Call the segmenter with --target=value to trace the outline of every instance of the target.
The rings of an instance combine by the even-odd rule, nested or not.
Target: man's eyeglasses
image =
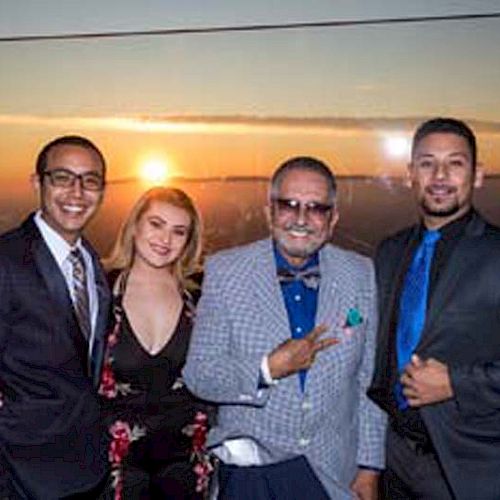
[[[314,201],[304,202],[294,199],[278,198],[273,200],[274,203],[280,215],[299,217],[302,209],[307,217],[324,218],[330,214],[333,208],[333,204],[327,204]]]
[[[53,187],[68,188],[72,188],[78,180],[82,188],[82,189],[90,191],[99,191],[103,190],[105,182],[102,177],[94,173],[76,174],[73,172],[64,168],[56,168],[58,169],[48,170],[43,172],[42,175],[49,178],[50,183]]]

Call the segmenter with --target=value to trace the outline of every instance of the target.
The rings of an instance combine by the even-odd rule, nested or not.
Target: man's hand
[[[279,379],[298,372],[303,369],[308,369],[313,364],[317,352],[318,352],[340,342],[337,338],[318,339],[328,328],[324,325],[319,325],[301,339],[290,339],[281,344],[271,352],[268,358],[268,362],[270,374],[273,379]]]
[[[410,362],[405,368],[405,370],[400,380],[403,386],[403,392],[411,407],[418,407],[447,400],[454,396],[450,380],[448,366],[432,358],[423,361],[417,355],[413,355]]]
[[[358,500],[377,500],[378,494],[379,473],[375,471],[364,469],[359,469],[355,477],[350,486],[351,490],[354,494],[354,498]]]

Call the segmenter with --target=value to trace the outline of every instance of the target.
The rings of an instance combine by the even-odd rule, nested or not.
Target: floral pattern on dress
[[[114,500],[122,500],[123,488],[123,478],[122,463],[124,459],[128,454],[130,445],[132,442],[137,440],[145,435],[145,430],[139,426],[135,425],[131,428],[128,422],[117,420],[108,428],[112,438],[109,446],[108,453],[108,457],[111,467],[112,486],[114,490]]]
[[[108,450],[108,459],[111,466],[112,485],[114,492],[114,500],[123,500],[123,461],[128,455],[131,443],[147,435],[144,427],[117,418],[109,427],[108,431],[112,437]],[[124,315],[121,303],[124,291],[123,284],[127,281],[122,279],[119,292],[115,295],[113,308],[114,326],[108,337],[99,387],[99,394],[107,399],[113,399],[131,394],[135,392],[129,383],[124,383],[117,380],[113,366],[113,349],[118,343]],[[196,478],[195,491],[207,497],[210,478],[213,471],[212,456],[207,452],[206,444],[208,429],[208,415],[202,411],[197,411],[192,422],[182,429],[183,434],[191,437],[191,460]],[[192,294],[186,290],[182,294],[185,307],[185,315],[193,321],[196,314],[196,307]],[[174,381],[171,390],[179,390],[185,388],[185,384],[181,376]]]
[[[108,431],[112,438],[109,445],[108,452],[108,458],[111,468],[112,485],[114,492],[114,500],[122,500],[123,490],[123,461],[128,454],[131,443],[143,437],[146,433],[144,428],[135,424],[131,427],[130,423],[117,419],[109,426]],[[112,349],[118,342],[118,337],[122,323],[123,313],[121,306],[117,303],[113,305],[114,327],[108,337],[98,393],[102,396],[108,399],[113,399],[119,396],[124,396],[133,392],[129,383],[120,383],[116,379],[113,367]],[[115,302],[119,299],[115,297]]]
[[[211,457],[206,448],[207,435],[208,429],[208,417],[205,412],[199,411],[195,415],[193,423],[186,426],[182,432],[191,437],[192,441],[191,452],[191,460],[193,463],[193,470],[197,478],[196,485],[196,491],[205,495],[208,493],[208,488],[211,475],[214,469],[212,462]]]

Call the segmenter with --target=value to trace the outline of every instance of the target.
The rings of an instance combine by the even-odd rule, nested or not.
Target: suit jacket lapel
[[[262,313],[266,316],[269,324],[274,326],[273,329],[282,341],[288,340],[291,336],[287,312],[280,285],[277,278],[277,270],[272,246],[272,242],[269,238],[263,242],[258,254],[254,273],[252,277],[252,282],[257,301],[261,306]],[[337,285],[337,279],[335,269],[336,264],[335,259],[330,257],[327,252],[320,252],[320,267],[321,281],[318,298],[318,305],[316,317],[316,325],[322,324],[331,325],[337,320],[340,313],[341,297],[336,293]]]
[[[389,269],[394,270],[390,272],[391,286],[385,307],[381,314],[381,321],[384,321],[381,325],[382,331],[395,335],[395,328],[391,327],[395,313],[398,315],[400,291],[404,283],[406,273],[410,262],[411,254],[413,250],[412,240],[416,240],[419,228],[416,226],[408,232],[408,237],[403,239],[396,255],[386,256],[395,264]],[[393,342],[391,345],[395,345]]]
[[[87,343],[80,330],[73,307],[72,302],[65,279],[54,258],[44,241],[31,216],[23,226],[29,235],[29,239],[31,243],[31,250],[34,260],[37,269],[44,282],[57,312],[54,316],[54,320],[63,320],[65,324],[70,326],[68,333],[74,345],[81,360],[84,373],[87,373],[87,354],[88,350]],[[49,310],[46,314],[50,314]]]
[[[403,283],[412,248],[411,241],[417,237],[418,226],[415,226],[402,236],[400,240],[390,252],[385,252],[382,256],[377,256],[376,265],[379,299],[379,311],[378,344],[376,354],[376,371],[371,391],[373,394],[378,393],[377,398],[384,401],[387,408],[392,404],[392,392],[390,374],[397,369],[396,360],[396,325],[395,318],[398,313],[399,305],[398,296]],[[384,262],[380,260],[383,256]]]
[[[263,240],[256,256],[255,267],[255,271],[252,276],[252,285],[256,299],[271,331],[282,341],[289,339],[291,335],[289,326],[288,317],[280,285],[277,278],[277,272],[271,239]]]
[[[33,256],[36,267],[44,282],[55,305],[56,305],[58,312],[65,312],[72,311],[71,307],[72,303],[67,287],[66,282],[55,260],[32,219],[30,219],[25,223],[24,227],[28,234],[31,245],[30,250]]]
[[[87,241],[83,239],[83,244],[92,257],[96,289],[97,293],[98,307],[92,350],[90,358],[90,371],[95,385],[99,384],[101,370],[103,361],[110,316],[111,295],[104,272],[100,264],[98,256]]]
[[[432,295],[427,311],[426,321],[418,349],[425,349],[428,344],[432,342],[433,325],[443,309],[446,303],[456,291],[457,282],[461,279],[461,275],[469,266],[469,261],[474,258],[474,252],[462,252],[463,245],[462,243],[464,239],[473,238],[480,235],[484,232],[485,224],[484,220],[478,215],[474,215],[471,221],[468,223],[463,236],[454,249],[443,271]]]
[[[315,325],[323,324],[331,325],[336,323],[341,313],[341,298],[337,292],[338,285],[337,281],[338,275],[335,270],[337,264],[330,254],[322,250],[319,255],[320,275],[320,284],[318,296],[318,302]]]
[[[35,261],[38,271],[42,277],[51,297],[60,313],[64,311],[67,314],[72,315],[72,304],[66,282],[57,264],[49,250],[42,241],[34,255]]]

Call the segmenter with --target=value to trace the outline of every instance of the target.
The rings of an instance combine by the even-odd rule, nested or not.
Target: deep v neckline
[[[180,309],[175,326],[172,333],[168,339],[162,344],[158,350],[153,352],[148,349],[143,343],[140,337],[136,332],[131,323],[127,313],[123,305],[123,295],[122,297],[122,308],[123,320],[125,321],[131,336],[134,342],[145,355],[149,358],[153,359],[159,357],[169,346],[174,340],[178,331],[179,325],[181,321],[182,316],[184,312],[185,305],[184,302]]]
[[[125,309],[124,300],[128,279],[128,273],[123,275],[120,281],[118,295],[119,303],[122,314],[122,318],[126,323],[131,336],[141,351],[150,359],[155,359],[161,355],[173,341],[176,336],[183,315],[185,311],[186,306],[185,293],[180,294],[182,303],[173,328],[172,333],[165,342],[161,345],[159,349],[152,352],[146,347],[141,338],[136,332]]]

